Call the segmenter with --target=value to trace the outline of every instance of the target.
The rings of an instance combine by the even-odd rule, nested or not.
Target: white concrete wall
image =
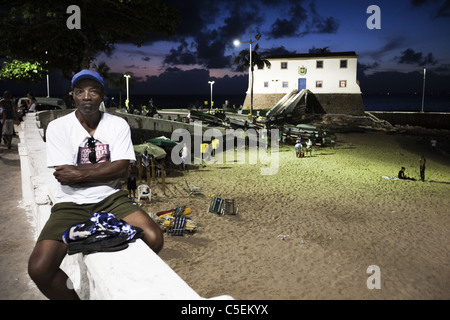
[[[254,73],[254,94],[273,94],[288,93],[294,89],[298,89],[298,84],[299,78],[306,78],[306,88],[316,94],[325,93],[356,93],[360,95],[361,91],[357,81],[357,57],[351,56],[343,56],[341,57],[315,57],[311,58],[269,59],[271,66],[270,68],[259,69],[255,68]],[[303,66],[306,67],[306,75],[300,75],[298,69]],[[347,60],[347,68],[340,68],[340,60]],[[339,87],[339,83],[342,79],[347,81],[347,87]],[[316,63],[318,60],[323,61],[323,68],[316,68]],[[320,88],[316,88],[316,81],[322,81],[324,87]],[[287,69],[281,69],[281,62],[287,62]],[[287,82],[289,87],[283,87],[283,82]],[[268,87],[264,87],[264,82],[268,82]]]
[[[73,287],[82,299],[144,299],[159,300],[166,299],[175,300],[179,299],[194,300],[203,299],[160,258],[139,239],[125,250],[108,253],[96,253],[85,256],[81,254],[66,256],[61,267],[68,275],[72,281],[67,284]],[[19,137],[20,139],[19,148],[22,176],[23,204],[31,208],[35,220],[33,224],[36,228],[36,238],[49,217],[52,203],[52,196],[55,190],[56,182],[52,174],[53,170],[46,168],[45,143],[42,138],[43,134],[42,129],[38,128],[39,121],[36,121],[36,114],[26,114]],[[212,299],[233,299],[231,296],[223,295]]]

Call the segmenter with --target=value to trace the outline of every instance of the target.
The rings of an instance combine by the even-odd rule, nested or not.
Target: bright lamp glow
[[[234,40],[233,44],[236,46],[239,46],[241,42],[238,40]]]

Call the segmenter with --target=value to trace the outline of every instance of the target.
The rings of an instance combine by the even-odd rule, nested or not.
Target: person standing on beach
[[[134,200],[132,199],[136,198],[137,180],[139,176],[139,171],[136,165],[136,164],[135,160],[133,162],[129,164],[129,167],[127,173],[127,187],[128,193],[130,200]],[[131,195],[133,192],[133,198]]]
[[[300,136],[297,140],[297,142],[294,147],[297,159],[298,157],[299,159],[301,150],[303,147],[301,143],[301,139]]]
[[[35,112],[36,110],[36,99],[32,93],[27,93],[27,96],[29,100],[27,102],[27,107],[28,111],[26,112]]]
[[[73,98],[76,110],[49,123],[46,133],[47,159],[47,166],[55,170],[53,174],[57,181],[54,204],[49,218],[39,236],[28,263],[28,272],[31,278],[46,297],[50,299],[79,299],[74,289],[67,285],[68,276],[60,269],[60,265],[67,253],[68,247],[62,240],[63,233],[73,225],[88,222],[94,213],[104,211],[113,214],[116,219],[122,219],[128,224],[143,229],[143,241],[157,254],[163,246],[164,239],[160,227],[135,202],[128,199],[126,190],[121,190],[120,180],[125,178],[129,162],[136,160],[131,137],[131,130],[126,121],[119,117],[98,111],[104,96],[104,81],[98,73],[87,70],[83,70],[72,77]]]
[[[181,151],[181,155],[182,165],[183,170],[185,170],[189,171],[187,165],[189,153],[189,151],[185,142]]]
[[[20,122],[18,118],[14,101],[11,100],[11,94],[9,91],[5,91],[3,95],[3,99],[0,101],[0,105],[3,109],[2,128],[2,135],[6,145],[8,149],[11,149],[12,138],[14,133],[14,125],[16,121],[17,125]]]
[[[422,181],[426,180],[425,179],[425,170],[426,160],[423,154],[422,153],[420,160],[420,176]]]

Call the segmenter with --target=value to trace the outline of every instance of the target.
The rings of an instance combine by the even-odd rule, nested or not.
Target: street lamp
[[[208,81],[209,85],[210,83],[211,89],[211,105],[209,110],[210,110],[211,113],[212,111],[212,107],[213,103],[212,96],[212,86],[215,85],[213,84],[217,82],[214,81]]]
[[[253,70],[252,61],[252,44],[259,40],[261,36],[262,35],[258,34],[254,36],[256,40],[252,40],[252,36],[250,34],[250,39],[251,40],[247,41],[234,40],[233,44],[237,47],[238,46],[242,43],[249,43],[250,47],[249,58],[249,75],[251,83],[250,106],[250,113],[252,116],[253,112],[253,75],[252,68]]]
[[[47,70],[46,80],[47,84],[47,98],[51,97],[50,96],[49,91],[49,75]],[[47,58],[48,51],[45,51],[46,56]],[[46,60],[46,67],[48,63],[48,60]]]
[[[425,88],[426,68],[424,68],[423,84],[422,100],[422,104],[421,111],[423,114],[424,110],[424,102]]]
[[[132,76],[125,74],[124,75],[125,79],[126,77],[126,85],[127,97],[125,105],[126,105],[126,106],[128,110],[129,98],[129,78]]]

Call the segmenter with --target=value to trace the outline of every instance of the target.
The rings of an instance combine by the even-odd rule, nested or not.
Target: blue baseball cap
[[[84,69],[73,76],[71,81],[72,87],[73,88],[75,83],[83,79],[92,79],[98,82],[104,87],[104,82],[102,77],[96,72],[86,69]]]

